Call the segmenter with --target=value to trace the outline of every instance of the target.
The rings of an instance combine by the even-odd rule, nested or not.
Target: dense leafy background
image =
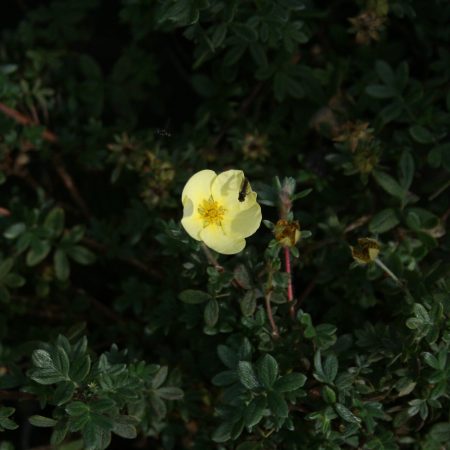
[[[110,0],[7,1],[1,13],[0,76],[0,427],[0,449],[54,448],[63,450],[117,448],[341,449],[387,450],[406,449],[442,450],[449,446],[450,344],[450,269],[448,224],[450,176],[450,5],[447,1],[381,0],[355,1],[275,0]],[[293,202],[293,218],[312,233],[291,253],[296,306],[294,321],[286,301],[287,277],[270,229],[263,226],[238,256],[216,258],[224,270],[217,270],[199,246],[180,229],[180,191],[191,174],[206,167],[219,171],[234,167],[244,170],[258,193],[265,220],[277,221],[279,191],[274,176],[313,192]],[[398,283],[375,263],[354,267],[350,249],[360,237],[377,238],[381,245],[380,260],[399,279]],[[280,337],[274,336],[266,314],[268,294]]]

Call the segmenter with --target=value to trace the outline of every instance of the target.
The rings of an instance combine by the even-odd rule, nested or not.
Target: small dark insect
[[[244,180],[243,179],[239,192],[238,199],[241,203],[242,202],[244,201],[246,197],[249,184],[249,182],[245,177]]]

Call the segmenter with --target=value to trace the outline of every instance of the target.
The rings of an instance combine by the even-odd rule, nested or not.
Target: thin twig
[[[428,197],[428,200],[431,201],[438,197],[441,194],[448,188],[450,187],[450,180],[448,180],[444,185],[439,188],[432,194]]]
[[[91,215],[87,206],[80,194],[71,176],[68,172],[60,158],[55,156],[53,160],[54,162],[55,168],[58,174],[66,188],[75,202],[79,207],[86,218],[90,219]],[[30,125],[38,125],[35,120],[11,108],[0,102],[0,111],[20,124],[27,126]],[[49,130],[45,129],[42,135],[43,139],[51,143],[57,143],[58,139],[57,135]]]
[[[220,265],[208,247],[202,242],[201,246],[205,254],[208,261],[219,273],[223,273],[225,271],[224,267]],[[243,289],[243,287],[241,283],[235,278],[234,277],[231,281],[232,286]]]
[[[203,251],[209,263],[219,272],[224,272],[224,268],[220,265],[208,247],[202,242],[201,245]]]
[[[446,221],[450,215],[450,208],[448,208],[444,214],[443,214],[441,218],[442,222],[446,222]]]
[[[36,398],[33,394],[17,391],[0,390],[0,399],[5,400],[35,400]]]
[[[277,326],[274,320],[272,311],[271,304],[272,289],[270,289],[266,292],[265,297],[265,302],[267,315],[272,329],[272,336],[276,339],[278,339],[280,335],[279,336],[279,331]]]
[[[71,176],[68,172],[63,163],[59,157],[55,157],[53,161],[54,161],[55,168],[58,174],[66,188],[69,192],[72,198],[79,207],[86,219],[91,219],[91,214],[84,200],[81,196]]]
[[[288,247],[284,247],[284,251],[285,261],[286,272],[288,275],[288,282],[287,295],[288,303],[290,303],[290,307],[289,309],[290,315],[293,320],[295,319],[295,308],[293,300],[294,300],[294,297],[292,281],[291,265],[290,256],[290,251]]]
[[[378,258],[377,257],[374,261],[383,271],[399,285],[402,287],[404,286],[402,284],[396,275]]]
[[[162,273],[156,270],[149,267],[141,261],[135,258],[121,256],[117,256],[117,258],[127,264],[136,268],[150,276],[161,279],[164,275]],[[81,242],[93,250],[100,253],[107,253],[108,247],[92,239],[87,238],[83,238]]]
[[[366,215],[362,216],[347,226],[344,231],[344,234],[346,234],[353,230],[358,228],[365,224],[370,220],[372,216],[370,215]]]
[[[25,125],[37,125],[34,120],[23,114],[11,108],[0,102],[0,111],[20,124]],[[43,139],[47,141],[55,144],[58,140],[57,136],[49,130],[45,129],[42,135]]]

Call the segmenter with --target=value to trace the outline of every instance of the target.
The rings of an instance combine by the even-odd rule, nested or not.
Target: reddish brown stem
[[[34,120],[19,112],[11,108],[0,102],[0,111],[17,122],[23,125],[37,125]],[[48,130],[44,130],[42,135],[43,139],[49,142],[55,143],[58,139],[56,135]]]
[[[0,390],[0,399],[5,400],[33,400],[36,398],[33,394],[17,391]]]
[[[56,157],[54,159],[55,168],[59,176],[72,198],[79,207],[86,219],[90,220],[91,214],[85,202],[81,196],[79,192],[77,187],[74,182],[73,179],[66,169],[60,158]]]
[[[208,247],[202,242],[201,246],[209,263],[220,273],[222,273],[225,271],[224,267],[220,265]],[[243,289],[243,287],[236,278],[233,278],[231,282],[232,286]]]
[[[295,311],[294,302],[293,304],[294,297],[292,281],[291,265],[290,256],[290,252],[288,247],[284,247],[284,251],[285,261],[286,272],[288,275],[288,284],[287,291],[288,303],[290,303],[290,310],[289,310],[291,318],[295,320]]]
[[[270,290],[266,293],[265,298],[265,302],[267,315],[272,329],[272,336],[277,339],[279,338],[279,331],[277,326],[274,320],[271,305],[271,299],[272,291]]]
[[[83,213],[86,218],[89,219],[91,215],[87,206],[80,194],[72,178],[66,169],[60,158],[55,157],[54,162],[56,170],[59,176],[72,197]],[[38,125],[35,120],[11,108],[0,102],[0,111],[21,125]],[[47,142],[56,143],[58,142],[58,136],[49,130],[44,130],[42,136]]]

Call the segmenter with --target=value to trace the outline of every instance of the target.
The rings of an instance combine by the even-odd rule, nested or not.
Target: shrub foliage
[[[12,1],[1,16],[0,80],[0,449],[7,450],[47,445],[62,450],[140,447],[144,448],[339,450],[445,449],[450,444],[450,276],[449,240],[450,140],[450,5],[447,1],[377,0],[338,1],[294,0],[115,0],[51,0],[35,2]],[[207,167],[219,172],[231,168],[244,170],[263,207],[264,224],[238,256],[217,255],[189,237],[181,227],[181,191],[190,175]],[[302,235],[297,245],[285,226]]]

